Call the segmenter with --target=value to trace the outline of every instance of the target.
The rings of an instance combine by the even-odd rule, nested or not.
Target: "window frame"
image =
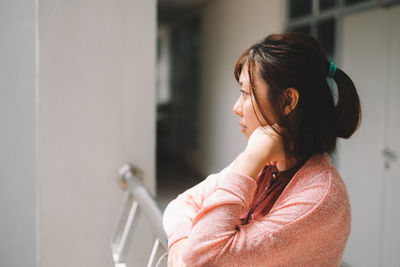
[[[311,35],[317,37],[317,26],[319,22],[334,18],[335,26],[335,33],[334,31],[335,38],[332,59],[336,61],[340,58],[340,50],[338,49],[342,36],[342,17],[349,14],[363,11],[369,9],[380,7],[388,7],[393,5],[400,4],[400,0],[369,0],[365,2],[348,5],[346,5],[345,0],[336,0],[336,6],[324,10],[320,10],[319,5],[320,0],[312,0],[312,5],[311,14],[294,18],[290,18],[290,0],[285,0],[284,15],[284,30],[288,32],[291,28],[310,25]]]
[[[348,5],[345,4],[345,0],[336,0],[336,6],[324,10],[320,10],[319,5],[319,0],[312,0],[312,5],[311,14],[294,18],[290,18],[290,0],[284,0],[284,30],[288,32],[291,28],[309,25],[312,36],[318,37],[317,26],[319,22],[334,18],[335,27],[334,38],[335,36],[333,47],[332,59],[335,63],[335,64],[340,66],[341,52],[339,48],[342,39],[343,17],[350,14],[355,13],[374,8],[392,6],[400,3],[400,0],[370,0],[366,2]],[[336,151],[330,154],[332,160],[332,164],[336,166],[337,164],[337,156]],[[332,90],[336,90],[333,85],[331,86]]]

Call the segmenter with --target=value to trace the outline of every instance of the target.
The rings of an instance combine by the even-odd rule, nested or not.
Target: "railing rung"
[[[150,224],[155,233],[156,238],[147,266],[152,267],[157,257],[158,261],[155,267],[159,267],[158,266],[163,257],[168,256],[168,241],[162,225],[162,212],[158,203],[143,183],[133,174],[131,166],[126,164],[121,167],[119,171],[121,178],[128,185],[127,190],[123,198],[122,206],[119,213],[117,225],[112,238],[111,247],[115,267],[126,267],[125,260],[128,248],[132,238],[132,233],[139,215],[143,213]],[[166,251],[163,254],[159,255],[162,250]],[[133,197],[132,205],[130,203]]]

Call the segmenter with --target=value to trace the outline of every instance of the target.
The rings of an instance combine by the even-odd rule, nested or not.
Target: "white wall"
[[[198,148],[194,151],[188,151],[187,156],[193,166],[203,174],[207,174],[218,171],[228,165],[245,147],[246,140],[240,130],[237,117],[232,111],[233,105],[239,95],[240,88],[233,76],[233,70],[237,59],[246,48],[270,34],[283,31],[283,1],[275,0],[271,1],[257,0],[252,1],[232,0],[214,0],[207,3],[202,11],[202,40],[201,47],[202,81],[200,111],[200,127]]]
[[[117,183],[117,169],[125,162],[132,162],[144,172],[146,186],[155,194],[155,95],[154,91],[155,69],[156,4],[154,0],[133,1],[129,0],[110,1],[104,0],[64,1],[60,0],[39,0],[39,52],[38,129],[38,195],[39,217],[39,254],[40,266],[112,266],[110,240],[122,198],[122,191]],[[134,266],[144,266],[144,259],[149,256],[153,240],[143,237],[151,231],[144,229],[139,237],[140,245],[131,247],[140,258]]]
[[[35,165],[35,85],[36,81],[35,72],[35,54],[36,44],[35,40],[36,24],[35,0],[26,0],[20,1],[6,0],[0,2],[0,128],[0,234],[1,238],[0,245],[0,266],[22,266],[27,267],[36,266],[36,244]]]

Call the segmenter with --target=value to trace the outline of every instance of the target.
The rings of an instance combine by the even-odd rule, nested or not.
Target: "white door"
[[[385,146],[385,161],[386,166],[383,178],[384,189],[383,202],[383,214],[384,212],[383,223],[382,260],[382,266],[400,266],[400,196],[399,192],[400,188],[400,105],[400,32],[400,7],[398,7],[388,12],[387,25],[388,29],[387,44],[388,53],[387,84],[388,91],[386,111],[387,111],[386,139]]]
[[[400,195],[396,191],[400,189],[400,174],[399,159],[388,159],[400,153],[400,140],[396,138],[400,128],[399,120],[400,110],[398,103],[400,99],[399,85],[400,81],[400,36],[399,32],[400,20],[400,7],[394,7],[389,9],[378,9],[346,16],[343,21],[343,35],[340,49],[342,53],[341,60],[342,69],[353,79],[360,96],[363,112],[363,117],[360,129],[350,140],[340,141],[338,151],[338,167],[348,188],[352,210],[352,229],[343,259],[344,262],[353,266],[397,266],[400,262],[400,232],[398,226],[400,222]]]

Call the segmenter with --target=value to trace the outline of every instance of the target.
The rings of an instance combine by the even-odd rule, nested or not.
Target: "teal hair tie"
[[[336,67],[332,61],[330,64],[330,66],[329,71],[327,76],[333,78],[337,69],[337,65]]]

